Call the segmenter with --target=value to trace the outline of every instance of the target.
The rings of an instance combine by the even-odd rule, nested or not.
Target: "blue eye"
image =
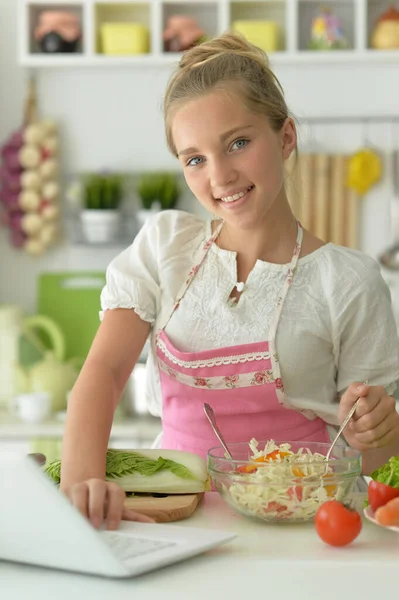
[[[249,140],[245,139],[241,139],[237,140],[233,143],[231,148],[234,150],[235,149],[239,149],[237,150],[244,148],[249,142]]]
[[[199,157],[195,157],[187,161],[186,166],[196,166],[202,162],[203,160],[203,158]],[[200,162],[195,162],[195,161],[199,161]]]

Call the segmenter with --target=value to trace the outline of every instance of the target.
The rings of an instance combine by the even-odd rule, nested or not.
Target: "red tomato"
[[[264,510],[266,512],[276,512],[278,513],[283,512],[287,510],[287,507],[278,503],[274,501],[272,501],[267,504]]]
[[[335,500],[329,500],[322,504],[317,511],[315,518],[315,527],[318,534],[321,539],[328,544],[334,546],[344,546],[352,542],[360,533],[362,526],[361,516],[356,511],[349,508],[340,502]]]
[[[368,500],[371,507],[374,512],[380,507],[386,504],[391,500],[399,496],[399,489],[397,489],[380,482],[372,480],[369,484],[368,489]]]
[[[290,499],[295,498],[299,501],[302,501],[303,495],[303,487],[301,486],[296,486],[288,489],[288,495]]]

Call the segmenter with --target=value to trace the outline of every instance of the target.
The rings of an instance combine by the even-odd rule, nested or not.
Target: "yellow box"
[[[273,21],[253,20],[241,20],[232,22],[232,30],[240,33],[251,43],[259,47],[266,52],[272,52],[280,50],[280,40],[281,32],[279,23]]]
[[[101,48],[103,54],[112,55],[129,55],[149,53],[149,30],[145,25],[138,23],[103,23],[100,28],[101,38]]]

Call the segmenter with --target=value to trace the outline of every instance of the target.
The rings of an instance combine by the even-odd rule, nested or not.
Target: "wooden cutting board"
[[[193,514],[203,497],[203,493],[195,494],[182,494],[168,495],[163,497],[151,496],[134,496],[126,498],[125,502],[125,506],[130,509],[137,511],[152,518],[157,522],[171,522],[181,520],[187,518]]]

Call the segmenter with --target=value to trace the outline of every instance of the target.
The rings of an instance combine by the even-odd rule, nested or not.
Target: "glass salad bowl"
[[[361,472],[361,453],[344,445],[335,444],[331,458],[327,462],[325,456],[331,444],[324,443],[297,441],[261,441],[251,440],[251,442],[228,443],[228,448],[234,460],[228,459],[222,446],[211,448],[208,453],[208,470],[214,487],[231,508],[243,515],[263,521],[276,522],[300,522],[312,520],[321,503],[331,499],[347,502]]]

